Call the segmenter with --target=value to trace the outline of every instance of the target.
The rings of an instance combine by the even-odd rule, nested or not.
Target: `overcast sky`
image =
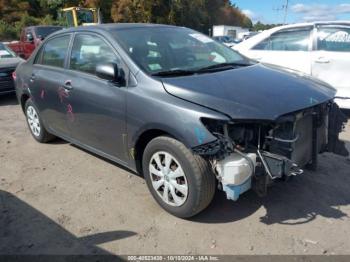
[[[350,20],[350,0],[290,0],[288,10],[287,23],[291,23],[307,21],[336,20],[340,19],[343,20]],[[239,8],[255,22],[259,20],[265,23],[283,23],[284,15],[284,10],[282,10],[286,2],[285,0],[232,0],[231,2],[237,4]]]

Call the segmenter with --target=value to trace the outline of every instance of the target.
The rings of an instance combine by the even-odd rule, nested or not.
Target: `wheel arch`
[[[24,92],[21,96],[20,101],[21,107],[23,112],[25,112],[25,105],[28,99],[30,99],[30,95],[29,95],[25,93]]]
[[[142,175],[142,159],[144,151],[148,143],[156,137],[165,136],[171,137],[185,144],[185,141],[178,136],[174,134],[170,131],[162,128],[153,128],[145,130],[138,136],[133,148],[134,154],[133,154],[135,162],[137,172]]]

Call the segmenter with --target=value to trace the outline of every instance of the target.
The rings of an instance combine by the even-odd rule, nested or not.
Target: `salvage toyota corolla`
[[[253,188],[260,195],[266,194],[267,186],[276,180],[302,174],[304,167],[316,168],[318,154],[327,151],[343,155],[349,154],[338,137],[346,120],[333,101],[335,90],[323,82],[317,82],[307,77],[254,62],[206,36],[186,28],[163,25],[135,24],[108,24],[62,30],[49,36],[27,61],[16,69],[16,91],[33,137],[40,142],[49,142],[56,136],[144,175],[149,189],[155,199],[165,210],[178,217],[191,217],[207,207],[213,197],[217,187],[225,192],[228,199],[237,200],[241,194]]]

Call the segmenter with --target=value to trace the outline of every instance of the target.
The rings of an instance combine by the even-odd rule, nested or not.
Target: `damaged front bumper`
[[[318,153],[330,152],[344,156],[349,155],[344,143],[338,139],[339,134],[343,129],[347,119],[334,102],[328,102],[280,117],[276,121],[234,122],[226,123],[203,120],[203,123],[218,139],[212,143],[203,145],[193,148],[194,152],[208,159],[219,182],[220,188],[225,191],[228,199],[237,200],[241,194],[252,188],[260,195],[265,195],[267,191],[267,186],[277,179],[283,179],[302,174],[304,167],[316,170]]]

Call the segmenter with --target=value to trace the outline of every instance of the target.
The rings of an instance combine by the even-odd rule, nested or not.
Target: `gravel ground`
[[[0,254],[102,254],[106,253],[119,254],[350,254],[350,192],[350,160],[330,154],[321,155],[317,172],[308,172],[288,182],[279,183],[270,189],[267,197],[261,199],[252,192],[245,193],[237,202],[227,201],[223,193],[218,192],[211,206],[192,220],[182,220],[168,214],[157,205],[150,195],[143,179],[121,167],[60,140],[50,144],[40,144],[34,141],[27,128],[24,117],[14,96],[0,97]],[[350,124],[347,124],[347,133],[341,134],[350,146]]]

